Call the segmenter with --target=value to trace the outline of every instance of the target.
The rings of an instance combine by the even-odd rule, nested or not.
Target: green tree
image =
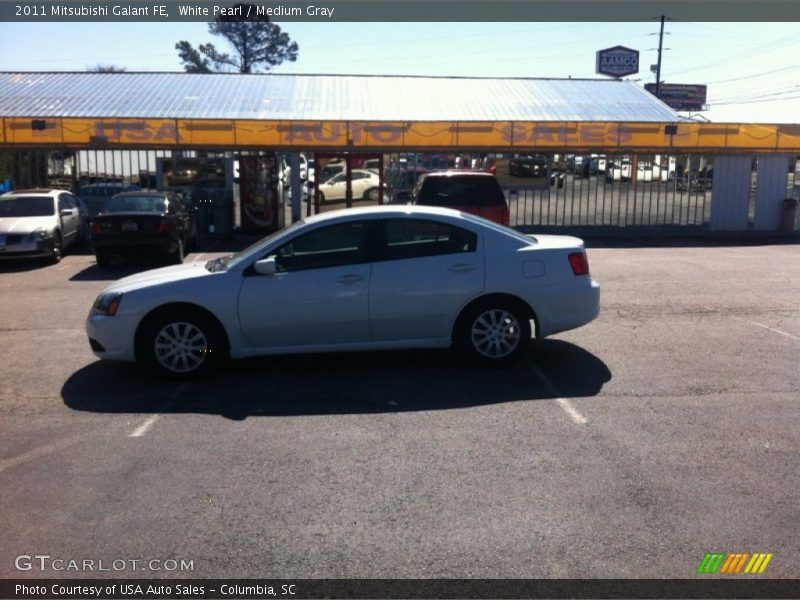
[[[209,25],[209,33],[216,36],[222,36],[236,51],[231,54],[217,50],[213,44],[200,44],[196,49],[187,41],[181,41],[175,46],[186,72],[193,73],[205,73],[234,71],[244,73],[267,71],[286,60],[293,62],[297,59],[298,46],[278,25],[271,23],[267,15],[256,15],[256,6],[244,4],[237,4],[232,15],[222,15]]]

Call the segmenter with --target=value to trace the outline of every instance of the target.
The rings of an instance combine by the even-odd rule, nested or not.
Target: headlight
[[[52,232],[40,227],[33,231],[28,237],[33,240],[43,240],[52,236]]]
[[[96,314],[108,316],[114,316],[117,312],[122,297],[122,293],[102,293],[96,300],[93,306],[93,310]]]

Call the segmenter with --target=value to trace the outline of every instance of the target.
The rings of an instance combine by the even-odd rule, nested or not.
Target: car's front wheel
[[[504,299],[482,301],[470,308],[459,320],[455,334],[456,346],[473,358],[485,364],[507,364],[520,358],[529,347],[531,336],[530,320],[526,312],[515,302]]]
[[[224,336],[219,325],[210,317],[200,311],[170,310],[152,319],[146,324],[142,338],[140,357],[145,364],[161,374],[171,378],[190,378],[204,373],[226,356]]]
[[[53,245],[51,254],[50,261],[55,264],[60,262],[63,256],[63,242],[61,236],[59,232],[55,232],[53,238],[52,245]]]

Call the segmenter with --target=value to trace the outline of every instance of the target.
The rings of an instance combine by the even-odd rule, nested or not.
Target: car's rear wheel
[[[96,251],[96,262],[99,267],[108,267],[111,261],[110,257],[106,252]]]
[[[220,326],[212,318],[199,311],[183,311],[171,310],[154,318],[145,326],[141,356],[145,364],[164,376],[185,379],[203,374],[226,356],[224,338]]]
[[[179,237],[176,250],[170,254],[170,261],[175,264],[183,264],[185,256],[183,239]]]
[[[366,190],[363,195],[363,199],[366,201],[377,201],[379,198],[379,191],[377,187],[373,187]]]
[[[474,359],[485,364],[507,364],[520,358],[529,347],[531,335],[530,321],[527,313],[518,303],[505,299],[491,299],[479,303],[467,309],[467,311],[459,320],[455,334],[456,346]]]

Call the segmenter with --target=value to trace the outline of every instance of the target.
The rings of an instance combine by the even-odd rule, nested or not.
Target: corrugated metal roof
[[[147,118],[367,121],[573,121],[672,122],[681,120],[675,112],[636,84],[627,81],[566,79],[512,79],[330,75],[268,75],[152,73],[0,73],[0,117]]]

